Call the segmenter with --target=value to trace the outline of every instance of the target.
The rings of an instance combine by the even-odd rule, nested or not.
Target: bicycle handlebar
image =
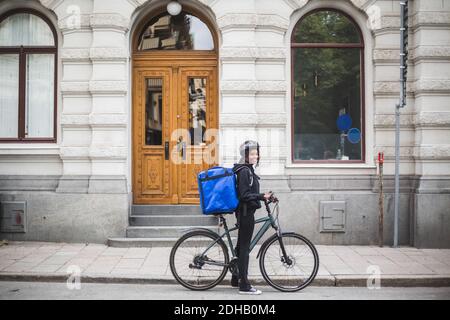
[[[273,192],[271,191],[268,192],[272,194],[271,195],[268,200],[264,199],[264,201],[270,203],[274,202],[278,202],[279,201],[278,198],[275,197]]]
[[[271,203],[274,203],[279,201],[278,198],[275,197],[273,192],[271,191],[268,192],[272,193],[270,197],[268,198],[270,199],[264,199],[264,204],[265,202],[266,209],[269,215],[271,212],[271,211],[269,207],[270,202]]]

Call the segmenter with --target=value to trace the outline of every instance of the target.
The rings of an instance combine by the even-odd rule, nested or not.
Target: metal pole
[[[383,171],[384,155],[381,151],[378,155],[379,171],[379,185],[380,189],[379,200],[379,246],[383,248],[384,240],[384,233],[383,229],[384,223],[384,203],[383,182]]]
[[[407,65],[408,43],[408,0],[404,0],[400,2],[400,19],[401,23],[400,32],[400,102],[396,105],[395,118],[395,186],[394,209],[395,207],[394,216],[394,239],[393,246],[398,247],[398,227],[399,205],[399,164],[400,142],[400,108],[403,108],[406,104],[406,75]]]
[[[394,217],[394,241],[393,246],[396,247],[398,246],[398,223],[399,201],[399,157],[400,145],[399,147],[400,139],[400,108],[399,104],[396,105],[395,122],[395,179],[395,191],[394,204],[395,208]]]

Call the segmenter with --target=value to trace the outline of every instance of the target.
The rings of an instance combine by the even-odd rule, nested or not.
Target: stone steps
[[[129,217],[129,225],[126,230],[126,238],[108,238],[108,245],[114,247],[150,247],[173,246],[180,237],[189,230],[195,228],[206,228],[217,233],[224,230],[219,230],[217,217],[203,215],[199,205],[133,205],[131,209],[131,214]]]
[[[213,216],[193,215],[133,215],[129,217],[129,225],[132,226],[212,226],[218,224],[218,218]]]
[[[133,205],[131,209],[131,215],[190,215],[197,215],[204,216],[199,205]]]
[[[211,230],[215,232],[219,232],[218,226],[128,226],[126,232],[126,237],[129,238],[178,238],[180,237],[191,229],[198,228],[206,228]]]

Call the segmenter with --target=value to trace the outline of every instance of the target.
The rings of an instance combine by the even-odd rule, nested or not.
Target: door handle
[[[168,160],[169,158],[169,143],[167,140],[165,143],[165,160]]]
[[[185,152],[186,144],[183,140],[183,138],[181,135],[178,139],[177,145],[177,149],[181,156],[184,161],[185,158]]]

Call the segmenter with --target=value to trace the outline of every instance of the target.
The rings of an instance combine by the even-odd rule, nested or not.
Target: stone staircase
[[[202,214],[201,209],[199,205],[133,205],[131,209],[131,214],[129,217],[129,225],[126,231],[126,238],[108,238],[108,245],[114,247],[142,247],[171,246],[177,241],[179,237],[189,229],[198,227],[207,228],[217,232],[219,231],[218,222],[218,218],[214,216],[206,216]]]

